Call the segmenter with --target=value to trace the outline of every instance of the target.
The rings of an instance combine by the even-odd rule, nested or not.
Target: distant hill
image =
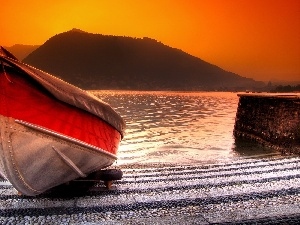
[[[256,88],[262,85],[262,82],[257,82],[252,79],[242,77],[230,72],[225,71],[218,67],[186,53],[178,49],[172,48],[150,38],[137,38],[117,36],[111,36],[87,33],[77,29],[76,29],[56,35],[52,37],[23,60],[24,62],[46,71],[82,88],[87,89],[124,89],[147,90],[242,90]]]
[[[5,47],[6,49],[12,53],[21,61],[25,58],[32,52],[40,46],[41,45],[25,45],[17,44],[10,47]]]

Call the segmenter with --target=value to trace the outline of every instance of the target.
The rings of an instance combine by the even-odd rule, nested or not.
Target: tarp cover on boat
[[[15,67],[27,74],[43,86],[59,100],[77,107],[87,111],[99,117],[111,125],[117,130],[118,130],[123,137],[125,128],[125,123],[118,113],[107,104],[88,92],[74,86],[56,77],[21,62],[12,54],[1,46],[0,47],[0,61],[2,61],[13,67]]]

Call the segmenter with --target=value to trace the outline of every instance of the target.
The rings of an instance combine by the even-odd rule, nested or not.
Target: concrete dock
[[[286,157],[278,156],[272,158],[252,159],[246,158],[224,164],[197,165],[183,166],[162,166],[157,165],[122,169],[124,174],[123,180],[115,182],[112,190],[106,191],[101,184],[97,185],[86,194],[81,196],[57,197],[42,195],[35,197],[19,196],[14,188],[5,180],[0,181],[0,224],[174,224],[293,224],[300,223],[300,157]]]
[[[300,94],[293,93],[285,94],[259,93],[251,93],[247,94],[238,94],[239,100],[234,130],[234,135],[236,139],[246,139],[277,150],[285,154],[289,154],[291,153],[300,155]]]

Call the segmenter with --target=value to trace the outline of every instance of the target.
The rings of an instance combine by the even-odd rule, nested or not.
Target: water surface
[[[109,103],[124,119],[127,127],[125,136],[120,145],[118,156],[118,164],[125,164],[136,163],[140,164],[149,163],[169,163],[181,165],[197,163],[223,163],[247,155],[268,154],[266,150],[248,143],[237,146],[233,136],[233,132],[238,101],[237,93],[223,92],[145,92],[123,91],[91,91],[101,99]]]

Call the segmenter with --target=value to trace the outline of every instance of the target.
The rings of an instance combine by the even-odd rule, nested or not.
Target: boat
[[[125,123],[121,116],[108,104],[93,95],[50,74],[21,62],[12,54],[0,45],[0,175],[9,181],[17,191],[24,195],[33,196],[43,193],[52,188],[76,179],[86,177],[95,171],[99,171],[112,165],[117,159],[117,151],[125,131]]]

